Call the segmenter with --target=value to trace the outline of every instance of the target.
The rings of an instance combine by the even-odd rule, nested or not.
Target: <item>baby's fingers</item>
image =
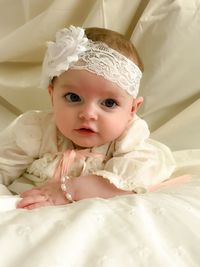
[[[37,208],[48,206],[52,205],[50,202],[46,201],[44,202],[36,203],[26,206],[25,209],[31,210]]]
[[[23,198],[23,199],[18,202],[16,207],[19,208],[25,208],[30,205],[35,204],[42,202],[44,202],[48,199],[45,196],[37,195],[33,196],[28,196]]]
[[[22,197],[26,197],[30,196],[41,195],[41,189],[39,188],[34,188],[36,189],[31,189],[23,192],[19,195]]]

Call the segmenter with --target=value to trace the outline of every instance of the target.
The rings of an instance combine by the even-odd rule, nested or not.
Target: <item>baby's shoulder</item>
[[[130,122],[127,128],[121,136],[115,140],[115,154],[128,153],[135,149],[142,144],[149,138],[150,134],[150,132],[147,124],[144,120],[137,116],[135,116]]]
[[[52,118],[53,116],[51,111],[45,111],[35,110],[31,110],[22,114],[18,117],[14,123],[16,124],[33,125],[39,125],[43,123],[44,122],[52,120]]]
[[[10,132],[12,137],[15,141],[18,147],[20,147],[24,149],[28,154],[37,154],[40,148],[44,138],[45,133],[48,129],[53,123],[53,121],[51,124],[52,118],[53,117],[51,113],[52,112],[44,111],[37,111],[33,110],[24,113],[17,118],[13,123],[10,128]],[[34,148],[34,153],[33,152],[31,148],[31,153],[29,153],[30,147]]]

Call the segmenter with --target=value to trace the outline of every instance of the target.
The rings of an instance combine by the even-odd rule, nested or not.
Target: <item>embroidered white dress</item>
[[[53,178],[56,169],[60,160],[62,153],[68,149],[74,149],[72,142],[64,137],[56,128],[53,117],[52,112],[36,111],[30,111],[20,116],[4,131],[0,135],[0,183],[8,186],[11,191],[19,193],[32,187],[42,185],[49,179]],[[126,132],[119,138],[111,143],[85,150],[94,153],[99,153],[103,155],[103,158],[95,157],[87,157],[75,160],[70,169],[68,175],[73,176],[95,174],[110,180],[116,187],[126,190],[135,190],[148,189],[149,186],[154,185],[168,178],[174,169],[174,161],[170,151],[165,145],[149,139],[149,132],[148,127],[145,121],[136,116],[130,124]]]

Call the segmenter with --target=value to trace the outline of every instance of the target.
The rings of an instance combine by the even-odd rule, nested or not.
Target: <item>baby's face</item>
[[[89,147],[98,146],[112,141],[118,137],[123,133],[134,114],[137,108],[133,101],[133,98],[115,84],[107,80],[102,77],[84,70],[69,70],[61,75],[55,80],[54,85],[49,87],[49,92],[51,96],[53,110],[56,124],[61,133],[77,145],[83,147]]]

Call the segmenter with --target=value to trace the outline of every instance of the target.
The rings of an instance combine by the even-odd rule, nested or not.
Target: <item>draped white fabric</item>
[[[6,187],[0,186],[0,221],[0,266],[5,267],[52,267],[91,267],[122,267],[150,267],[200,267],[200,237],[199,233],[200,217],[200,203],[199,199],[200,189],[200,82],[199,76],[200,64],[200,0],[158,0],[75,0],[71,1],[63,0],[0,0],[0,129],[2,129],[20,113],[32,109],[45,109],[50,107],[47,92],[38,88],[42,59],[45,49],[45,42],[54,38],[55,32],[59,29],[72,24],[85,27],[96,26],[109,28],[120,32],[131,38],[140,53],[145,66],[140,93],[145,99],[143,106],[138,113],[148,122],[154,138],[170,146],[177,162],[177,168],[173,176],[191,174],[191,180],[183,184],[169,187],[153,193],[115,198],[108,200],[96,199],[86,200],[65,206],[44,208],[28,211],[13,209],[18,198],[6,196]]]

